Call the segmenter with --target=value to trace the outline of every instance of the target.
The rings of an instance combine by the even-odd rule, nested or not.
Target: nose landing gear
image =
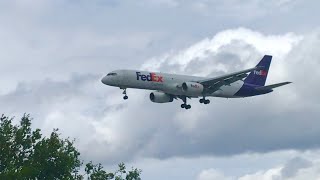
[[[123,99],[125,100],[129,99],[128,98],[126,91],[126,88],[122,89],[124,90],[123,93],[124,95]]]

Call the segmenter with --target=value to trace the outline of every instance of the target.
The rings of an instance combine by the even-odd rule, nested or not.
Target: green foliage
[[[115,175],[115,180],[141,180],[140,176],[141,172],[142,171],[137,169],[133,169],[130,171],[126,172],[126,168],[124,163],[121,163],[118,165],[119,169],[114,175]],[[124,176],[125,178],[125,179],[123,178]]]
[[[85,174],[81,176],[80,170],[83,163],[80,159],[80,154],[74,146],[74,141],[67,139],[63,139],[59,137],[58,129],[54,129],[50,136],[51,137],[42,137],[40,129],[32,131],[31,126],[31,119],[29,115],[25,115],[22,117],[19,125],[13,125],[13,119],[2,115],[0,118],[0,179],[75,179],[104,180],[109,180],[113,179],[118,180],[140,180],[141,170],[133,169],[127,172],[124,163],[119,164],[119,169],[114,173],[109,173],[104,170],[101,164],[94,165],[91,161],[85,165]]]
[[[90,162],[86,164],[85,172],[87,173],[88,177],[88,179],[95,180],[108,179],[112,179],[114,178],[114,174],[112,173],[107,173],[107,172],[103,170],[103,168],[101,164],[95,165],[91,163],[93,162]]]
[[[113,179],[118,180],[141,180],[140,176],[141,172],[141,170],[136,169],[132,169],[132,170],[127,172],[126,169],[125,164],[123,163],[121,163],[118,165],[119,169],[114,173],[108,173],[104,171],[102,166],[101,164],[93,165],[92,162],[90,162],[86,164],[85,172],[86,171],[88,178],[88,179],[95,180],[109,180]]]

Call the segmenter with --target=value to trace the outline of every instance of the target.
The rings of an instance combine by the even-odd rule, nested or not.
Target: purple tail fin
[[[264,86],[266,81],[269,69],[271,62],[272,56],[268,55],[265,55],[262,59],[258,64],[256,67],[261,67],[261,69],[260,70],[256,70],[250,73],[244,81],[245,83],[260,86]]]

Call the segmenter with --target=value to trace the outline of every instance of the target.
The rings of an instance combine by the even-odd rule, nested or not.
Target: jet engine
[[[182,90],[184,94],[188,96],[195,97],[202,96],[202,94],[204,90],[204,88],[202,84],[194,82],[184,82],[182,85]]]
[[[150,100],[155,103],[166,103],[171,102],[173,101],[173,97],[171,95],[161,92],[154,92],[150,93]]]

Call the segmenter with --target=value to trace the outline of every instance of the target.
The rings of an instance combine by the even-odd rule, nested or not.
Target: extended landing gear
[[[191,107],[191,105],[183,104],[181,104],[181,108],[190,109]]]
[[[208,104],[210,103],[210,100],[209,99],[205,99],[205,97],[204,97],[198,101],[201,103]]]
[[[180,98],[182,99],[184,103],[182,105],[181,103],[181,108],[188,109],[192,108],[191,107],[191,105],[188,105],[187,102],[186,96],[184,96]]]
[[[126,100],[128,99],[127,92],[126,94],[126,89],[122,89],[125,90],[123,92],[124,96],[123,99]]]

